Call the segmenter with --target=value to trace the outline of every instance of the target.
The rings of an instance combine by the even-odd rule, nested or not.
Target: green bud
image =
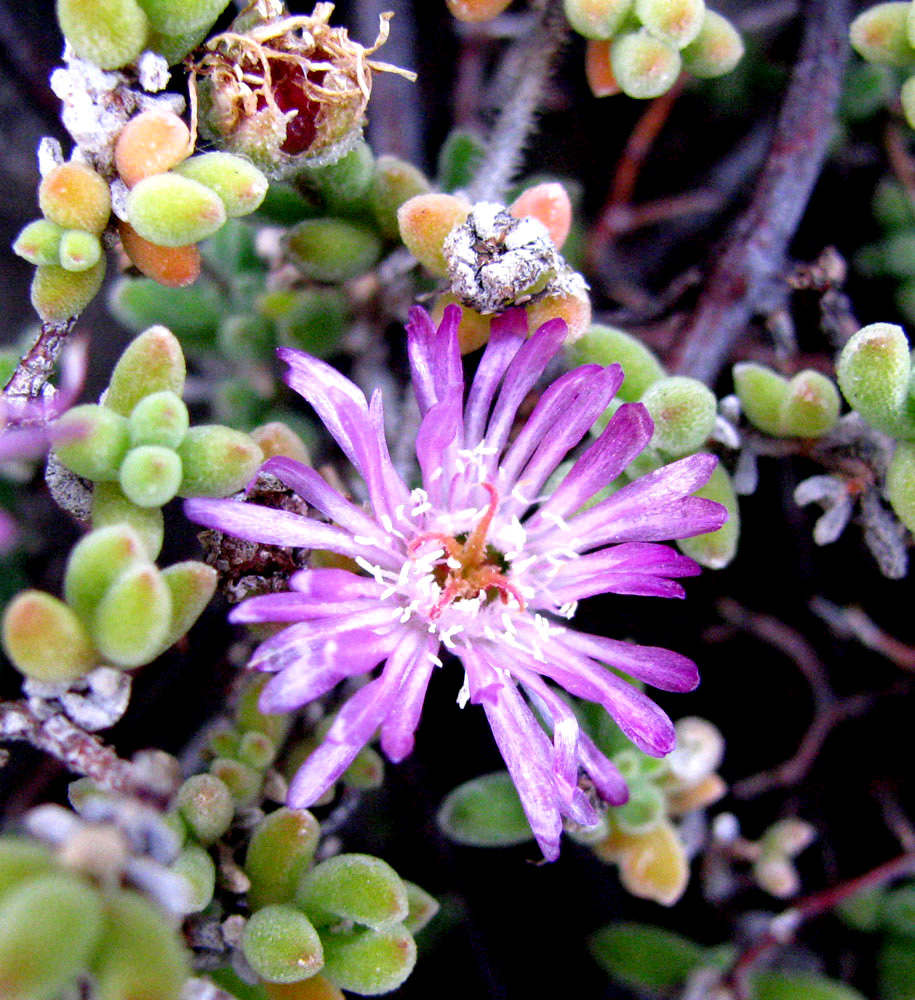
[[[324,218],[304,220],[292,228],[287,237],[287,246],[291,261],[307,277],[313,280],[331,283],[340,283],[364,273],[374,266],[381,254],[381,242],[376,234],[364,226],[340,219]]]
[[[619,31],[628,20],[633,7],[633,0],[564,0],[564,9],[567,19],[574,30],[588,39],[603,40],[609,39]]]
[[[742,409],[747,418],[753,425],[769,434],[778,435],[780,426],[780,412],[787,393],[787,380],[768,367],[754,363],[742,363],[734,366],[733,379],[736,393],[740,401]]]
[[[56,866],[52,853],[46,846],[36,841],[23,837],[7,835],[0,837],[0,901],[4,900],[9,894],[36,876],[46,874],[54,870]]]
[[[98,236],[85,230],[73,229],[63,231],[59,245],[60,263],[62,267],[71,272],[82,272],[94,267],[102,257],[102,246]]]
[[[902,107],[906,120],[910,127],[915,128],[915,75],[905,80],[900,91],[900,99]]]
[[[56,265],[39,266],[36,270],[31,287],[31,304],[44,322],[61,322],[76,316],[86,308],[100,289],[104,279],[106,264],[104,257],[87,270],[75,272]]]
[[[256,210],[264,199],[268,186],[267,178],[251,163],[242,157],[227,152],[211,152],[194,156],[184,161],[173,169],[174,173],[197,182],[214,191],[222,200],[226,215],[231,218],[247,215]]]
[[[95,643],[106,660],[118,667],[129,669],[150,662],[160,651],[168,630],[172,613],[170,592],[159,571],[154,565],[141,564],[125,571],[110,587],[96,608],[90,628]]]
[[[141,539],[128,525],[121,523],[94,530],[82,538],[72,550],[68,559],[64,579],[64,598],[80,618],[89,621],[104,596],[116,580],[127,570],[140,564],[147,565],[150,560]]]
[[[866,420],[876,428],[897,437],[915,437],[915,430],[905,412],[911,368],[908,343],[901,327],[886,323],[873,323],[858,331],[845,345],[838,360],[837,375],[840,388],[847,401]]]
[[[94,530],[118,524],[126,524],[135,532],[142,542],[147,558],[153,562],[161,550],[164,534],[164,520],[160,509],[139,507],[125,497],[118,483],[95,483],[92,499],[91,519]]]
[[[237,756],[240,761],[257,770],[264,771],[272,764],[276,756],[277,749],[274,743],[265,734],[254,731],[250,731],[242,735],[237,748]]]
[[[138,402],[131,413],[128,422],[128,428],[131,445],[156,445],[173,449],[179,445],[189,427],[189,417],[187,408],[179,396],[169,390],[164,390],[145,397]]]
[[[662,793],[654,783],[645,780],[630,782],[628,802],[613,809],[613,817],[616,824],[623,833],[638,836],[649,832],[657,827],[664,819],[666,815],[665,801]]]
[[[120,468],[119,479],[122,490],[129,500],[141,507],[160,507],[175,497],[182,480],[182,463],[175,450],[157,445],[141,445],[131,449],[127,454]]]
[[[256,804],[263,787],[264,778],[262,773],[240,761],[227,758],[216,758],[210,765],[210,773],[223,782],[230,791],[238,806],[243,808]]]
[[[153,393],[168,390],[179,396],[183,393],[186,368],[181,346],[173,334],[163,326],[153,326],[134,339],[121,356],[113,372],[104,400],[104,405],[118,413],[128,417],[141,399]],[[173,294],[177,294],[177,290],[169,290]]]
[[[245,871],[251,882],[249,901],[252,908],[257,909],[270,904],[292,902],[299,883],[311,865],[320,836],[320,825],[310,812],[281,807],[268,815],[256,828],[249,843],[244,864]]]
[[[184,474],[179,491],[181,497],[225,497],[243,488],[256,471],[263,459],[260,449],[248,435],[220,425],[204,425],[190,428],[177,450],[182,462]]]
[[[684,67],[694,76],[701,78],[716,78],[732,71],[745,53],[741,36],[727,18],[707,8],[699,34],[681,53]]]
[[[99,939],[103,918],[99,894],[80,879],[64,873],[52,873],[38,876],[6,895],[0,908],[0,992],[6,1000],[54,1000],[71,984],[86,965]]]
[[[29,223],[18,235],[12,249],[19,256],[34,265],[60,265],[60,243],[64,232],[63,228],[48,219],[42,218]]]
[[[879,64],[905,68],[915,65],[915,51],[909,41],[907,24],[910,4],[906,2],[888,2],[869,7],[854,19],[849,30],[852,47],[867,61]]]
[[[245,958],[252,968],[262,979],[272,983],[291,983],[306,979],[320,971],[324,963],[322,941],[307,917],[293,906],[286,904],[273,904],[258,910],[251,916],[244,930],[241,945]]]
[[[126,420],[106,407],[95,404],[84,404],[70,409],[56,422],[55,427],[62,431],[74,428],[74,437],[65,436],[54,445],[54,452],[63,464],[78,475],[91,480],[109,481],[117,479],[120,466],[129,446],[129,434]]]
[[[437,173],[441,190],[447,192],[451,192],[468,187],[472,182],[486,155],[486,146],[477,134],[461,129],[455,129],[449,133],[439,152],[437,164]]]
[[[205,909],[212,900],[215,887],[216,873],[215,864],[207,851],[199,845],[191,844],[183,848],[176,860],[170,866],[170,870],[184,877],[191,889],[191,907],[187,912],[196,913]]]
[[[215,233],[226,221],[226,211],[221,198],[216,192],[202,184],[173,172],[166,172],[141,179],[131,190],[126,203],[127,220],[142,237],[160,246],[175,247],[193,244]]]
[[[165,58],[169,66],[176,65],[197,48],[206,38],[210,31],[211,25],[207,25],[193,31],[177,34],[165,34],[154,29],[150,30],[147,41],[147,48],[159,54]]]
[[[838,420],[840,404],[839,392],[831,379],[813,370],[806,370],[797,374],[788,382],[787,391],[780,414],[781,432],[783,436],[814,438],[827,433],[833,428]]]
[[[297,173],[295,179],[298,186],[308,192],[313,192],[323,202],[330,214],[350,214],[363,208],[366,194],[373,177],[374,167],[374,156],[369,145],[361,139],[343,156],[331,163],[318,167],[308,167]]]
[[[389,240],[397,240],[399,236],[397,212],[401,205],[414,196],[431,191],[431,183],[420,170],[408,162],[389,155],[382,155],[375,163],[374,174],[369,195],[369,201],[376,225],[383,236]]]
[[[249,314],[236,314],[227,317],[219,326],[218,341],[221,351],[229,358],[240,361],[259,361],[271,357],[276,344],[276,335],[272,324],[260,316]]]
[[[326,934],[323,940],[325,965],[321,973],[339,988],[368,996],[390,992],[402,984],[412,971],[416,960],[416,945],[411,935],[402,925],[396,925],[383,931],[358,928],[352,931]]]
[[[373,748],[366,746],[357,755],[340,779],[348,787],[365,790],[378,788],[382,786],[384,775],[384,763],[382,758]]]
[[[133,61],[142,53],[146,40],[149,23],[139,5],[133,0],[57,0],[57,16],[61,30],[77,55],[94,63],[104,69],[116,69]]]
[[[680,50],[696,39],[702,27],[706,10],[704,0],[635,0],[635,12],[644,27],[661,40]]]
[[[409,909],[408,915],[403,922],[404,928],[413,935],[417,934],[433,919],[440,909],[440,905],[436,899],[416,884],[407,880],[402,880],[406,889]]]
[[[172,615],[168,631],[163,643],[163,649],[171,646],[186,634],[196,621],[214,594],[218,577],[216,571],[211,567],[199,561],[185,561],[168,567],[160,573],[169,589],[171,596]]]
[[[895,450],[886,475],[886,485],[887,497],[897,517],[911,532],[915,533],[915,442],[897,442]]]
[[[736,554],[740,531],[740,518],[737,498],[730,476],[720,463],[714,470],[708,482],[692,495],[698,497],[713,500],[724,505],[728,512],[728,519],[722,527],[714,531],[676,541],[680,550],[706,568],[719,569],[729,564]]]
[[[527,842],[533,836],[512,779],[507,771],[497,771],[469,781],[452,790],[444,800],[437,815],[438,825],[450,839],[465,845],[483,847],[507,846]]]
[[[338,923],[342,918],[379,930],[399,924],[407,917],[409,909],[406,890],[398,874],[385,862],[378,858],[363,854],[341,854],[320,863],[304,876],[296,893],[295,904],[305,911],[316,926]]]
[[[239,727],[244,731],[250,730],[265,733],[277,747],[284,742],[291,726],[291,721],[289,713],[283,714],[267,715],[259,712],[258,701],[263,688],[269,681],[269,677],[262,675],[249,680],[239,700],[235,716]]]
[[[113,284],[108,304],[116,318],[133,331],[140,332],[157,323],[170,330],[186,344],[194,346],[211,344],[214,332],[227,312],[228,306],[223,293],[205,279],[185,288],[168,288],[149,278],[124,278],[119,279]]]
[[[275,318],[277,336],[281,344],[294,347],[320,357],[325,357],[337,350],[346,328],[349,315],[347,300],[340,289],[314,287],[290,293],[287,309]]]
[[[641,400],[648,410],[654,422],[654,430],[651,445],[675,457],[691,454],[703,446],[714,426],[717,408],[715,395],[700,381],[684,376],[676,376],[661,379],[651,385]]]
[[[228,830],[234,815],[235,803],[230,790],[221,780],[210,774],[198,774],[187,779],[178,790],[175,801],[176,806],[193,836],[202,844],[206,846],[215,842]]]
[[[17,595],[5,610],[3,618],[3,648],[10,660],[19,672],[37,680],[56,682],[74,680],[90,671],[98,663],[98,656],[86,628],[71,608],[51,595],[37,590],[26,590]]]
[[[599,364],[604,366],[619,362],[626,378],[616,396],[624,402],[633,402],[641,400],[649,386],[665,376],[666,372],[655,354],[634,337],[616,328],[600,324],[592,324],[586,332],[572,344],[566,346],[566,355],[570,365]]]
[[[163,913],[138,893],[130,890],[116,890],[105,898],[106,917],[100,945],[92,963],[96,1000],[179,1000],[182,988],[190,973],[189,956],[178,935]]]
[[[152,27],[158,31],[171,35],[175,35],[210,28],[228,4],[229,0],[138,0]]]
[[[668,91],[679,75],[681,68],[681,57],[676,49],[650,34],[644,28],[637,31],[623,33],[614,40],[611,47],[611,64],[614,75],[622,91],[632,98],[645,99],[656,97]]]

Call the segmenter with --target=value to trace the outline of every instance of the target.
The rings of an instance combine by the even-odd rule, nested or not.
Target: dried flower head
[[[205,54],[192,67],[192,76],[200,76],[201,127],[229,151],[246,154],[273,179],[284,177],[306,165],[315,166],[335,161],[352,147],[361,135],[364,113],[370,96],[373,71],[394,72],[415,80],[413,73],[367,58],[385,43],[391,13],[381,14],[378,36],[369,49],[349,39],[346,29],[328,26],[335,5],[319,2],[310,16],[288,16],[279,0],[259,0],[240,15],[229,30],[205,42]]]

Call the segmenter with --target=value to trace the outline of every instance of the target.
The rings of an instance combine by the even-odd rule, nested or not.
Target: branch
[[[848,0],[809,0],[803,42],[774,133],[770,149],[750,205],[738,223],[710,275],[702,298],[682,331],[673,366],[675,371],[710,383],[714,380],[754,313],[763,307],[773,282],[778,278],[786,253],[822,167],[832,130],[848,48],[847,36]]]
[[[46,383],[52,372],[63,347],[76,322],[76,317],[62,322],[46,322],[42,324],[40,332],[33,345],[20,361],[3,390],[3,396],[31,399],[39,398]]]

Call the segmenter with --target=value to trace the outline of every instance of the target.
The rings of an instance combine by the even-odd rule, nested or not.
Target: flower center
[[[510,595],[523,611],[525,603],[518,591],[507,579],[508,564],[503,555],[486,541],[486,536],[498,506],[498,493],[491,483],[481,483],[490,495],[490,502],[481,519],[469,534],[453,536],[437,532],[424,533],[413,539],[408,547],[408,554],[412,557],[416,550],[427,541],[434,540],[440,543],[446,554],[433,566],[433,574],[441,589],[441,595],[429,614],[431,619],[438,618],[446,607],[454,601],[472,599],[482,594],[488,602],[498,597],[507,604]]]

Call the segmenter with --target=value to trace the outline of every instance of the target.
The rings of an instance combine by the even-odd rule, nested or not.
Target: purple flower
[[[198,523],[259,543],[330,550],[355,559],[365,575],[338,569],[305,569],[290,577],[290,592],[250,598],[231,613],[233,622],[291,622],[291,626],[259,645],[250,666],[277,673],[262,692],[261,709],[269,713],[289,712],[325,694],[343,679],[384,667],[344,704],[321,745],[300,768],[289,788],[289,806],[305,807],[319,799],[379,729],[383,752],[396,763],[411,753],[427,686],[445,647],[465,668],[457,703],[482,705],[544,856],[557,858],[563,816],[590,826],[598,816],[578,782],[583,769],[605,801],[619,805],[628,797],[623,777],[580,728],[573,711],[553,686],[602,705],[637,746],[652,756],[666,755],[675,745],[671,721],[647,696],[606,668],[610,666],[666,691],[690,691],[699,681],[694,663],[678,653],[575,631],[565,626],[580,599],[605,593],[683,597],[683,589],[672,578],[697,574],[696,563],[656,540],[691,536],[719,528],[727,517],[723,506],[690,495],[706,482],[717,460],[696,454],[644,476],[585,510],[584,505],[623,471],[652,438],[652,421],[642,404],[622,404],[602,434],[585,448],[552,494],[541,496],[549,478],[607,407],[624,378],[620,366],[586,365],[561,376],[544,392],[518,434],[511,439],[520,406],[562,344],[566,326],[560,319],[546,323],[528,340],[525,314],[515,309],[492,321],[492,334],[466,398],[457,335],[460,310],[450,306],[437,330],[423,309],[413,308],[407,330],[414,387],[422,417],[416,445],[423,486],[411,490],[394,470],[385,441],[380,393],[367,402],[360,390],[326,363],[291,349],[279,350],[288,367],[287,382],[309,402],[365,481],[369,502],[365,509],[345,499],[312,469],[286,458],[271,458],[264,466],[331,522],[232,501],[189,500],[186,514]]]

